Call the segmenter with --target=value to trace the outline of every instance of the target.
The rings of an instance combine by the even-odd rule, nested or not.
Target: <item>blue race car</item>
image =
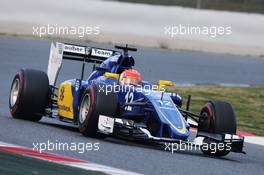
[[[191,100],[190,95],[187,101],[187,109],[182,109],[182,100],[180,96],[174,92],[166,92],[167,86],[173,86],[172,81],[159,80],[157,84],[152,84],[142,80],[141,74],[137,71],[133,69],[135,62],[133,57],[128,55],[128,51],[137,51],[137,49],[126,46],[117,46],[114,48],[123,50],[123,53],[113,50],[90,47],[57,42],[51,45],[48,68],[46,73],[38,70],[28,69],[21,69],[15,76],[11,86],[9,104],[11,115],[15,118],[33,121],[38,121],[44,116],[57,119],[64,122],[69,122],[79,127],[79,131],[85,136],[101,138],[111,136],[139,141],[148,141],[156,143],[186,143],[201,147],[203,153],[216,156],[222,156],[227,155],[230,151],[243,153],[244,138],[236,135],[236,121],[235,114],[231,105],[225,102],[217,101],[210,101],[204,105],[200,114],[195,114],[189,111],[190,102]],[[57,77],[65,59],[82,62],[81,77],[65,81],[56,86]],[[93,70],[88,79],[83,81],[85,67],[86,63],[93,64]],[[223,149],[213,149],[210,147],[203,148],[204,144],[224,144]],[[190,127],[197,128],[196,140],[190,141]],[[198,137],[200,141],[196,141]]]

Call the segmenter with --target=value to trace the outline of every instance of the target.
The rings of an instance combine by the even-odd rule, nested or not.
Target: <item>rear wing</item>
[[[58,75],[62,65],[62,63],[64,59],[83,62],[82,71],[82,77],[83,79],[83,75],[85,63],[90,63],[99,64],[111,56],[116,55],[114,54],[119,54],[121,53],[113,50],[111,50],[98,48],[85,46],[68,44],[69,43],[62,43],[56,42],[55,44],[51,43],[49,58],[47,73],[49,80],[50,85],[51,85],[55,86]]]

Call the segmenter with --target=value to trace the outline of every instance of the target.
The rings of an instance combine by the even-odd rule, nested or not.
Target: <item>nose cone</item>
[[[179,111],[175,108],[174,110],[162,109],[159,110],[161,117],[162,118],[164,122],[163,123],[167,126],[168,132],[172,138],[183,139],[187,139],[190,134],[189,129],[188,131],[189,126],[185,121],[185,120]]]
[[[190,133],[190,132],[185,126],[182,128],[177,128],[177,130],[174,126],[170,125],[169,130],[170,128],[170,132],[173,138],[180,139],[187,139],[189,137]]]

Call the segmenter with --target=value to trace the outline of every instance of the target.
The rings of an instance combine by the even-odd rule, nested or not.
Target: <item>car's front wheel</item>
[[[99,86],[104,87],[102,86],[106,86],[106,84],[91,84],[85,91],[82,96],[79,113],[78,121],[79,125],[79,129],[82,134],[86,136],[100,138],[104,138],[108,135],[98,132],[98,125],[99,115],[104,115],[110,117],[116,117],[118,106],[118,98],[117,94],[113,92],[109,92],[106,94],[105,92],[101,91]]]
[[[220,101],[211,101],[207,103],[206,103],[202,109],[200,115],[199,123],[198,128],[198,132],[205,132],[219,134],[236,134],[236,127],[237,129],[236,121],[236,117],[233,109],[231,105],[228,103]],[[209,140],[204,140],[206,145],[207,144],[212,144],[206,147],[202,147],[202,149],[201,149],[204,154],[216,156],[223,156],[227,155],[230,151],[231,146],[227,147],[225,146],[227,145],[221,145],[221,150],[219,145],[224,143],[213,143]],[[214,144],[213,148],[211,145]]]

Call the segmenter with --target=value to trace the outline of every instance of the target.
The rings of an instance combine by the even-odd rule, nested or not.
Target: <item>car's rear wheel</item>
[[[236,117],[233,109],[231,105],[228,103],[220,101],[211,101],[207,103],[204,106],[201,111],[198,128],[198,132],[202,131],[203,132],[213,133],[218,134],[236,134]],[[204,150],[202,146],[202,151],[204,154],[216,156],[223,156],[227,155],[230,151],[231,150],[226,148],[217,149],[217,147],[212,148],[215,150],[209,149],[206,146]],[[205,143],[210,144],[211,142],[212,141],[206,140],[205,139]],[[212,143],[215,144],[223,144],[221,143]]]
[[[15,76],[12,83],[10,92],[9,101],[9,106],[11,114],[14,118],[23,119],[33,121],[39,121],[42,117],[48,102],[49,90],[49,81],[46,73],[38,70],[26,69],[21,69]]]
[[[100,87],[107,86],[104,84],[91,84],[85,91],[83,94],[80,105],[79,118],[78,116],[79,129],[82,134],[86,136],[100,138],[104,138],[108,135],[98,132],[98,125],[99,115],[104,115],[110,117],[116,117],[118,106],[118,97],[116,93],[112,92],[106,94],[106,93],[101,90],[100,91],[99,85]]]

